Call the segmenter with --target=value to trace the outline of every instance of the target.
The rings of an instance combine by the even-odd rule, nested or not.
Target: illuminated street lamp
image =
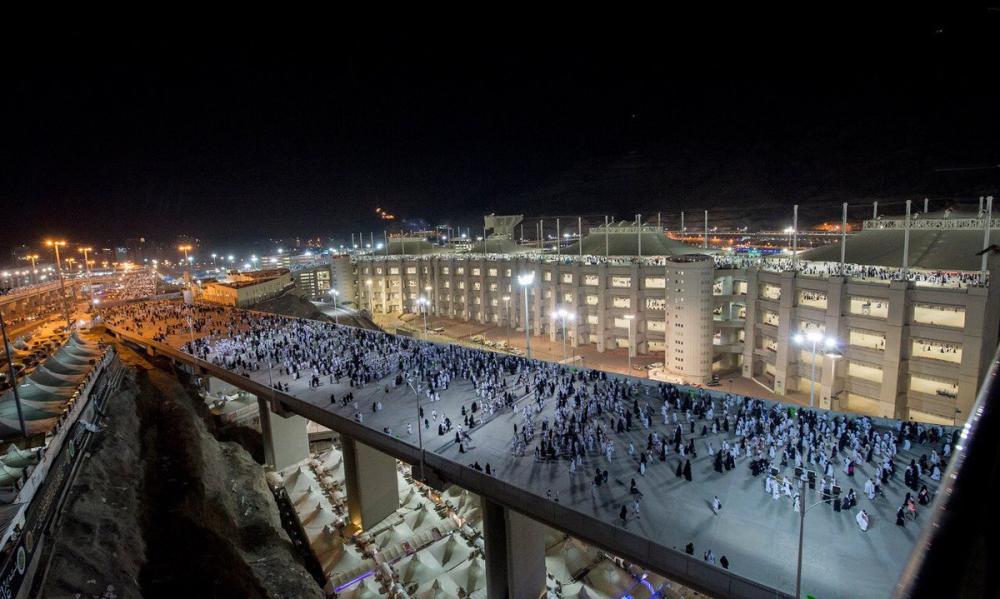
[[[833,359],[837,359],[842,356],[837,350],[837,339],[833,337],[828,337],[815,330],[811,330],[804,335],[800,333],[794,335],[793,340],[797,345],[804,346],[811,346],[812,362],[811,368],[810,395],[809,408],[814,407],[814,394],[815,388],[816,366],[817,349],[821,344],[825,350],[825,355]]]
[[[70,317],[66,301],[65,286],[60,257],[59,248],[67,245],[66,241],[62,240],[58,241],[54,240],[47,240],[46,245],[54,249],[57,265],[57,269],[60,282],[60,289],[61,301],[66,322],[67,329],[71,327]]]
[[[630,376],[632,372],[632,358],[635,352],[635,344],[633,334],[633,326],[635,315],[633,314],[627,314],[623,316],[628,321],[628,372]]]
[[[561,322],[562,332],[563,362],[565,365],[567,358],[566,320],[575,321],[575,314],[563,308],[559,308],[553,315],[554,318],[558,318]]]
[[[510,331],[511,327],[510,310],[510,304],[511,296],[505,295],[501,298],[505,304],[506,320],[506,341],[508,348],[510,345]]]
[[[90,275],[89,262],[89,252],[93,252],[93,248],[89,247],[82,247],[77,250],[82,253],[83,253],[84,257],[84,262],[86,274],[89,276]]]
[[[213,269],[216,265],[216,261],[217,255],[216,253],[212,253],[211,255],[213,267]]]
[[[531,360],[530,335],[530,325],[528,299],[528,288],[533,284],[534,278],[534,271],[518,275],[518,283],[523,287],[524,293],[524,305],[525,307],[523,319],[524,323],[526,344],[526,357]]]
[[[339,320],[337,304],[337,298],[339,295],[339,291],[335,289],[330,289],[329,293],[333,299],[334,306],[334,310],[335,324],[339,324]]]
[[[422,296],[418,298],[417,302],[420,307],[423,314],[423,330],[424,338],[427,339],[427,316],[428,308],[430,301],[425,297]]]
[[[32,276],[32,283],[38,283],[37,276],[36,261],[40,256],[37,254],[31,254],[25,257],[31,261],[32,269],[31,268]]]

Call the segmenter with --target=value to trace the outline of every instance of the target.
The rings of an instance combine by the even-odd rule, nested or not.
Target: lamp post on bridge
[[[528,289],[532,284],[534,280],[534,272],[532,271],[527,273],[518,275],[518,283],[523,287],[524,293],[524,322],[526,346],[526,357],[531,360],[530,335],[530,323],[529,312]]]

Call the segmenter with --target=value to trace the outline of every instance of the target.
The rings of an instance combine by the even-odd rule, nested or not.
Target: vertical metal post
[[[604,234],[605,232],[605,251],[606,257],[609,256],[609,219],[607,215],[605,215]]]
[[[985,250],[990,244],[990,240],[992,213],[992,208],[993,196],[986,196],[986,208],[984,228],[984,236],[983,249]],[[981,266],[982,275],[985,276],[988,268],[988,259],[990,252],[983,252]]]
[[[902,263],[902,271],[904,278],[908,272],[908,262],[909,240],[911,216],[911,207],[912,201],[907,199],[906,204],[906,208],[904,230],[904,243]]]
[[[793,264],[797,265],[798,260],[797,253],[797,229],[798,207],[797,203],[793,208],[793,219],[792,244]]]
[[[846,260],[846,249],[847,229],[848,207],[848,203],[844,202],[842,208],[841,240],[841,258],[840,262],[841,270],[841,274],[843,274]]]
[[[641,259],[642,254],[641,231],[641,215],[637,213],[636,217],[637,237],[637,243],[638,255]]]
[[[17,387],[17,378],[10,351],[10,347],[5,324],[5,318],[1,310],[0,312],[0,330],[2,330],[2,338],[6,355],[9,372],[11,389],[15,402],[21,431],[22,435],[27,436],[26,427],[22,406]]]
[[[685,212],[681,210],[681,231],[682,233],[686,230],[685,223]]]
[[[556,237],[556,241],[557,257],[561,256],[561,231],[560,220],[557,216],[556,221],[556,229],[557,233]]]
[[[708,232],[708,212],[706,209],[704,212],[704,237],[703,246],[706,250],[709,246],[708,245],[709,230]]]
[[[545,248],[544,231],[544,219],[540,219],[539,223],[539,227],[540,233],[539,232],[540,246],[540,252],[544,252]]]
[[[924,197],[924,208],[923,213],[926,215],[929,211],[929,198]]]
[[[657,227],[660,231],[662,234],[662,223],[661,212],[657,212]]]
[[[60,288],[61,303],[66,321],[67,332],[71,325],[70,320],[69,310],[66,302],[65,285],[63,273],[61,266],[61,263],[59,249],[59,243],[53,243],[53,245],[57,262],[57,269],[59,274]]]
[[[582,231],[582,217],[578,217],[578,236],[579,256],[583,257],[583,251],[582,242],[583,238]]]
[[[872,215],[873,220],[878,218],[878,201],[874,201],[873,204],[873,217]]]
[[[526,345],[526,355],[529,360],[531,359],[530,336],[529,328],[530,329],[529,307],[528,294],[528,286],[524,286],[524,304],[525,308],[524,313],[524,322]]]
[[[388,241],[387,232],[385,229],[383,232],[384,239],[385,255],[388,256],[389,254],[389,245]]]
[[[796,575],[796,586],[795,595],[796,599],[801,598],[801,586],[803,555],[804,527],[805,517],[805,498],[804,496],[806,487],[800,479],[799,483],[800,487],[799,500],[800,524],[798,548],[798,553]]]

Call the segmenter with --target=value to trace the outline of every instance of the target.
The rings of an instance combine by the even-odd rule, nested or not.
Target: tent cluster
[[[26,376],[18,380],[17,391],[19,396],[27,434],[45,434],[56,428],[71,408],[94,372],[94,366],[101,358],[105,350],[96,343],[86,341],[74,332],[62,347]],[[0,395],[0,440],[21,435],[18,411],[13,391],[9,388]],[[27,345],[20,340],[11,346],[15,360],[26,353]],[[18,347],[19,341],[24,347]]]
[[[486,570],[482,547],[481,508],[478,496],[455,485],[439,494],[414,482],[406,468],[397,472],[400,494],[400,508],[377,526],[353,536],[347,516],[343,456],[334,446],[303,464],[286,470],[277,484],[283,485],[328,580],[328,589],[343,599],[403,598],[434,599],[480,596],[486,589]],[[680,598],[686,590],[656,575],[631,567],[576,539],[546,528],[546,566],[551,597],[617,598],[623,596]]]

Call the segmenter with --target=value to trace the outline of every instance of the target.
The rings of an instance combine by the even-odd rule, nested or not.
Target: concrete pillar
[[[781,293],[778,312],[779,322],[777,337],[777,349],[775,359],[775,377],[774,392],[778,395],[785,395],[788,390],[788,383],[791,382],[788,373],[789,365],[793,362],[798,362],[800,348],[792,343],[792,337],[797,331],[797,323],[793,327],[793,309],[795,298],[795,271],[785,271],[780,274],[781,278],[780,285]],[[804,366],[800,363],[800,368]]]
[[[886,323],[885,349],[883,353],[883,378],[880,399],[879,397],[881,411],[877,416],[904,419],[908,418],[908,409],[905,392],[908,379],[908,367],[902,356],[909,354],[909,328],[906,324],[906,296],[910,283],[906,281],[892,281],[890,285],[888,315]]]
[[[836,360],[824,356],[818,407],[837,411],[847,409],[847,399],[844,389],[847,367],[847,359],[843,358]],[[828,336],[832,336],[838,339],[838,350],[844,353],[848,344],[847,331],[843,330],[842,319],[844,312],[846,296],[845,285],[846,281],[845,277],[829,277],[827,291],[827,307],[825,321],[825,331]]]
[[[275,470],[279,471],[301,462],[309,458],[309,450],[307,426],[307,420],[300,416],[291,414],[286,417],[272,411],[270,403],[266,398],[258,397],[258,403],[266,464]]]
[[[363,530],[374,526],[399,509],[399,493],[395,459],[345,435],[341,435],[342,447],[345,469],[345,479],[349,517],[354,527]]]
[[[487,595],[488,599],[535,599],[545,591],[546,570],[543,525],[482,497],[483,524],[486,568]]]
[[[607,316],[609,311],[607,290],[608,282],[608,265],[603,263],[598,266],[598,285],[595,291],[598,296],[598,322],[596,332],[597,351],[602,353],[606,350],[607,322]]]

